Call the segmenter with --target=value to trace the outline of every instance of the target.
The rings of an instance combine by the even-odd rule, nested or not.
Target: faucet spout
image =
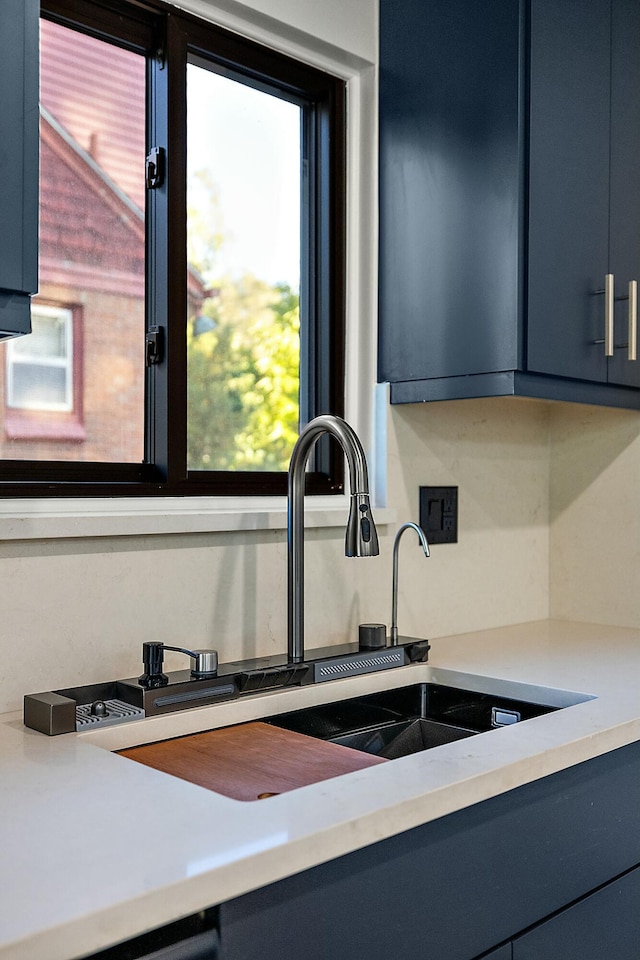
[[[398,595],[398,556],[400,540],[405,530],[409,529],[413,529],[418,535],[425,557],[430,557],[429,547],[426,536],[422,528],[416,523],[410,521],[403,524],[398,530],[394,539],[393,554],[393,572],[392,595],[392,617],[390,633],[390,641],[391,645],[397,645],[398,641],[397,613]]]
[[[379,551],[377,534],[370,507],[368,473],[364,450],[353,428],[342,419],[332,415],[322,415],[309,422],[303,429],[294,447],[289,466],[288,485],[288,657],[290,662],[298,663],[304,660],[304,499],[305,469],[312,447],[322,435],[329,434],[337,439],[343,449],[347,462],[350,486],[350,507],[345,539],[345,556],[377,556]]]

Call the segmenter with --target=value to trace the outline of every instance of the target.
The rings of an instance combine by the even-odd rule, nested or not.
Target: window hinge
[[[160,187],[164,184],[165,164],[165,152],[163,147],[153,147],[146,158],[145,167],[145,176],[147,189],[155,189]]]
[[[148,330],[145,336],[145,352],[146,366],[149,366],[161,363],[163,359],[164,349],[164,331],[162,327],[156,326],[151,326]]]

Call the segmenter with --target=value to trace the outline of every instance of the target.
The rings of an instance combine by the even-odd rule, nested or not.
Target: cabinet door
[[[0,336],[30,332],[29,295],[37,291],[38,158],[39,149],[38,80],[38,59],[39,0],[3,0],[0,4],[0,225]]]
[[[634,0],[612,0],[612,70],[610,268],[615,277],[616,297],[628,296],[628,282],[634,279],[640,283],[640,168],[637,160],[640,155],[640,5]],[[640,386],[640,359],[630,362],[625,344],[629,340],[628,301],[621,299],[615,303],[615,354],[609,365],[609,382],[636,387]]]
[[[528,371],[606,383],[607,367],[603,344],[593,344],[604,337],[604,297],[593,292],[603,288],[608,266],[609,208],[610,52],[610,0],[531,0],[529,224],[527,366]]]
[[[512,370],[518,365],[519,265],[519,4],[495,0],[472,3],[464,0],[383,0],[380,6],[380,309],[379,379],[394,382]]]
[[[640,945],[640,867],[623,877],[611,883],[545,922],[513,942],[513,960],[540,960],[547,957],[556,960],[601,960],[608,957],[618,960],[638,960]]]
[[[487,954],[483,954],[479,960],[512,960],[512,944],[508,943]]]
[[[151,933],[84,958],[84,960],[216,960],[219,956],[219,937],[216,930],[209,930],[166,944],[162,928]],[[170,933],[166,940],[173,940]]]

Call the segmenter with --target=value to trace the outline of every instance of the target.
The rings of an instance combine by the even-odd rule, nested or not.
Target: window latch
[[[146,158],[145,165],[145,179],[147,189],[155,189],[160,187],[164,184],[165,164],[165,152],[163,147],[153,147]]]
[[[164,331],[162,327],[157,326],[153,326],[148,329],[145,338],[145,358],[147,367],[161,363],[163,358],[164,349]]]

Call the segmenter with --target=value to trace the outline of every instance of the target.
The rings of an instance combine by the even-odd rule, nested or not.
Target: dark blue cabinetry
[[[628,953],[615,951],[619,943],[637,941],[639,909],[635,909],[640,871],[633,870],[640,861],[640,743],[623,748],[286,879],[219,906],[221,960],[250,960],[259,954],[262,960],[355,960],[468,960],[488,956],[499,960],[521,960],[570,960],[574,957],[592,960],[594,944],[608,945],[598,956],[626,960]],[[563,952],[567,938],[573,939],[575,952]],[[601,924],[597,939],[591,933]]]
[[[176,933],[178,924],[93,956],[90,960],[127,960],[155,956],[148,945],[182,944],[174,957],[197,958],[201,941],[210,960],[386,960],[514,960],[638,960],[640,942],[640,741],[593,759],[233,899],[182,922],[187,926]]]
[[[627,297],[629,280],[640,280],[640,172],[635,161],[640,145],[640,7],[632,0],[511,0],[381,0],[380,135],[380,304],[379,379],[391,381],[392,402],[514,394],[640,407],[640,361],[628,360],[628,303],[616,298],[613,358],[605,355],[605,274],[614,274],[615,297]]]
[[[0,4],[0,339],[30,332],[30,296],[37,292],[39,127],[38,94],[39,63],[38,58],[39,2],[35,0],[3,0]]]
[[[478,958],[478,960],[512,960],[512,944],[506,944],[487,954],[483,954],[482,958]]]
[[[513,942],[513,960],[543,960],[548,957],[560,960],[603,960],[606,956],[618,960],[636,960],[640,954],[640,868],[636,868],[625,876],[609,884],[543,923]]]

